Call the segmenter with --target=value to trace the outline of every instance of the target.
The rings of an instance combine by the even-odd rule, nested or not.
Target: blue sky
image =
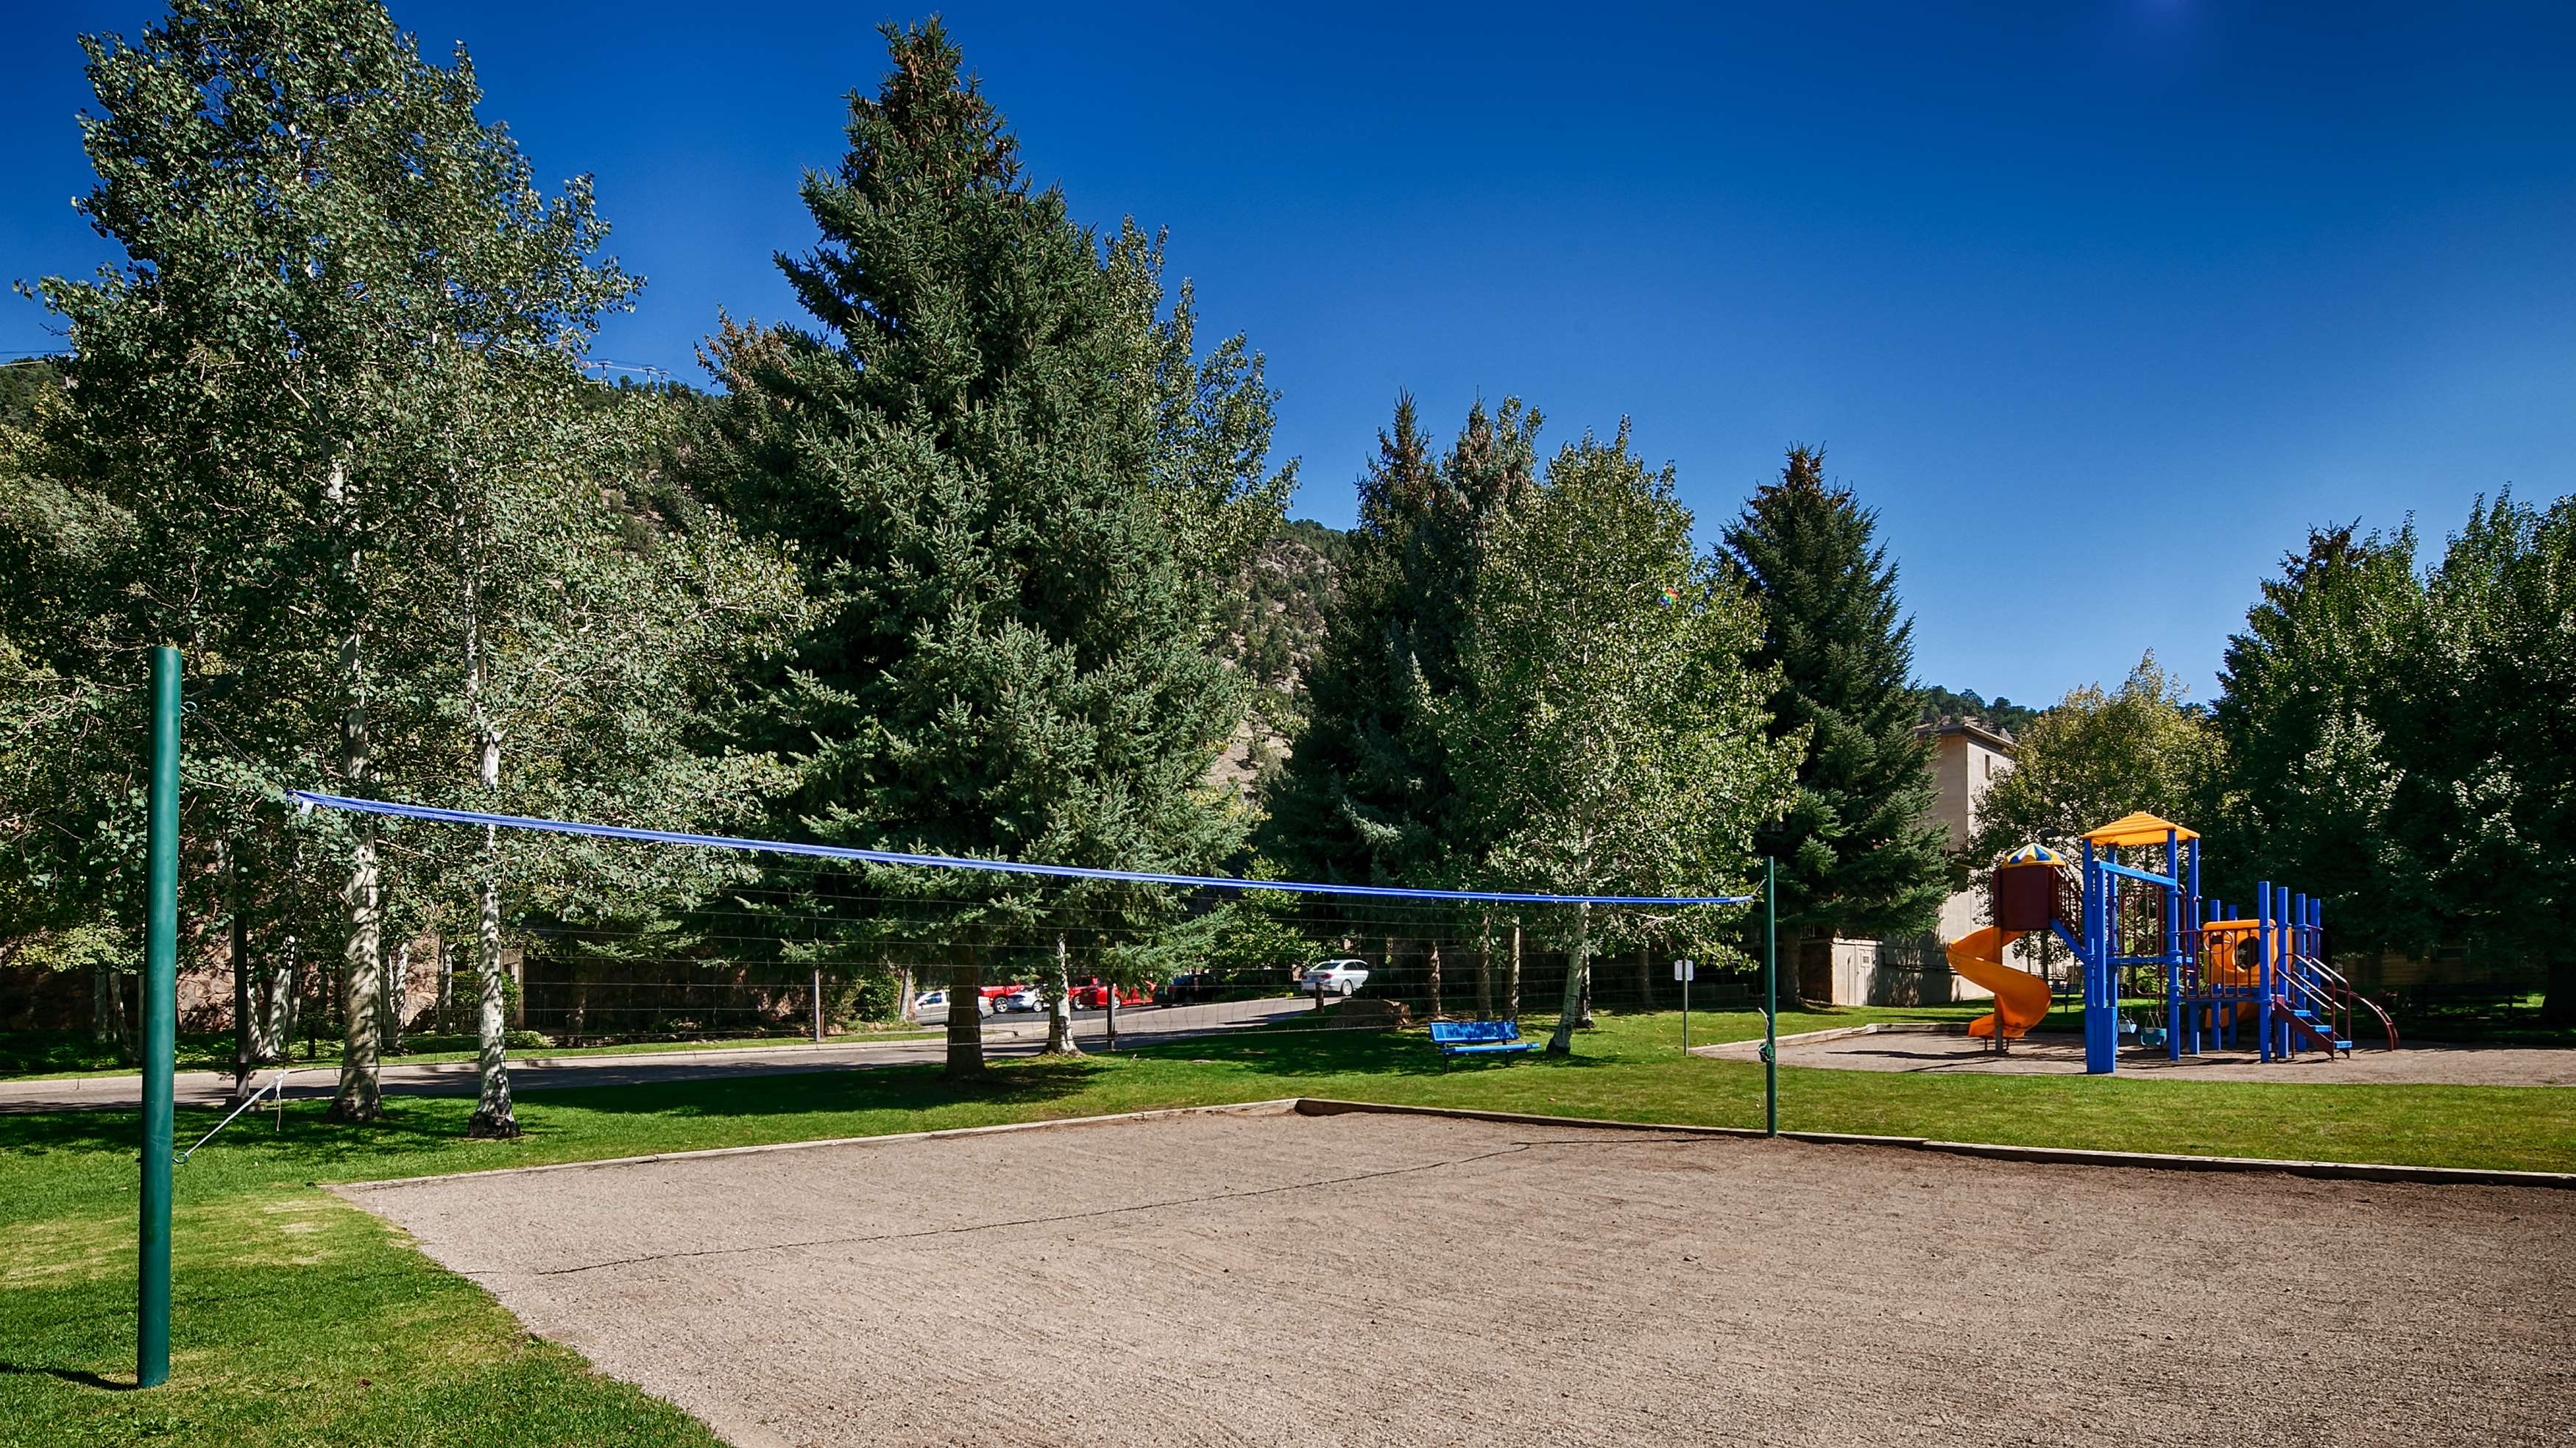
[[[1528,397],[1559,442],[1632,416],[1639,450],[1673,464],[1709,538],[1794,440],[1824,444],[1830,471],[1877,507],[1917,625],[1922,677],[2031,703],[2123,672],[2150,646],[2208,698],[2224,643],[2266,574],[2313,522],[2419,519],[2437,542],[2480,491],[2576,492],[2576,17],[2567,7],[2088,0],[2051,5],[1265,7],[950,3],[945,15],[1042,179],[1060,179],[1085,219],[1163,224],[1214,328],[1249,332],[1282,394],[1278,452],[1305,460],[1298,513],[1346,524],[1356,475],[1400,388],[1445,430],[1477,395]],[[430,49],[468,42],[488,95],[546,176],[594,172],[619,256],[651,280],[637,314],[613,322],[599,355],[696,376],[691,351],[721,308],[767,320],[794,315],[769,256],[812,239],[793,191],[802,168],[837,160],[844,95],[881,69],[872,8],[842,4],[519,4],[395,4]],[[88,183],[72,118],[85,99],[74,33],[141,27],[152,5],[7,6],[0,43],[0,274],[82,272],[110,256],[66,205]],[[0,352],[53,346],[42,311],[15,297],[0,303]]]

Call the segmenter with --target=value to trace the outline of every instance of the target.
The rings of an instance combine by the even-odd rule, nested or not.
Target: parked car
[[[1024,986],[1009,993],[996,997],[994,1001],[995,1009],[999,1012],[1035,1012],[1044,1010],[1046,1003],[1042,992],[1032,986]]]
[[[1117,1004],[1123,1006],[1152,1004],[1153,996],[1150,987],[1113,986],[1097,976],[1071,986],[1071,998],[1076,1009],[1093,1010],[1107,1009],[1113,995]]]
[[[936,1011],[944,1014],[947,1003],[947,994],[945,990],[935,989],[921,992],[913,998],[913,1011],[916,1016],[925,1012]]]
[[[980,1007],[984,1013],[994,1013],[1004,1008],[999,1004],[1003,998],[1022,991],[1035,989],[1026,983],[1013,982],[1001,984],[988,984],[981,987],[979,993]]]
[[[1347,997],[1366,984],[1369,972],[1364,961],[1354,958],[1321,961],[1302,973],[1297,982],[1299,992],[1309,994],[1317,993]]]
[[[1171,1006],[1210,1002],[1217,998],[1219,987],[1216,977],[1208,972],[1178,974],[1163,986],[1158,997],[1161,1004]]]

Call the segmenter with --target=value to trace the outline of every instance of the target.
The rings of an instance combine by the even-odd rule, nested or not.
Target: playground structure
[[[1995,868],[1992,923],[1946,948],[1953,971],[1994,993],[1995,1008],[1968,1028],[2003,1047],[2041,1023],[2054,1003],[2046,980],[2004,962],[2005,948],[2024,934],[2055,935],[2081,965],[2085,1069],[2088,1074],[2114,1074],[2123,1033],[2135,1029],[2140,1047],[2159,1048],[2173,1061],[2250,1038],[2262,1061],[2288,1060],[2307,1049],[2349,1055],[2358,1017],[2372,1017],[2393,1051],[2399,1045],[2395,1022],[2328,961],[2321,902],[2267,881],[2258,883],[2252,913],[2232,916],[2224,902],[2200,896],[2200,836],[2188,828],[2139,811],[2084,835],[2080,864],[2037,844],[2017,850]],[[2123,997],[2154,1000],[2147,1028],[2139,1030],[2121,1014]],[[2147,864],[2123,863],[2123,850]]]

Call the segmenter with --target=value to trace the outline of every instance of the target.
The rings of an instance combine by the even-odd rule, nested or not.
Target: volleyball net
[[[1748,895],[1585,895],[1274,880],[997,860],[639,828],[441,808],[298,791],[295,800],[373,832],[391,877],[464,878],[481,868],[507,880],[503,951],[512,1026],[556,1043],[939,1029],[970,1010],[988,1038],[1048,1040],[1090,1049],[1185,1035],[1399,1026],[1439,1019],[1514,1021],[1526,1038],[1554,1030],[1561,1019],[1679,1008],[1687,967],[1696,1006],[1757,1008],[1758,921]],[[452,927],[396,931],[395,1011],[418,1030],[471,994],[454,983],[474,970],[475,939]]]

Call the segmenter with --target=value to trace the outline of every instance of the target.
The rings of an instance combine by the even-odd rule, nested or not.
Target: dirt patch
[[[2576,1193],[2493,1187],[2440,1188],[1985,1162],[1890,1150],[1391,1116],[1183,1115],[1087,1126],[427,1181],[346,1193],[413,1232],[433,1257],[487,1285],[534,1330],[702,1416],[737,1444],[1801,1444],[2534,1443],[2559,1440],[2576,1405]]]
[[[2253,1050],[2209,1051],[2175,1061],[2157,1051],[2129,1048],[2120,1052],[2118,1072],[2162,1079],[2252,1081],[2286,1084],[2430,1084],[2526,1086],[2576,1086],[2576,1049],[2426,1045],[2390,1051],[2366,1047],[2332,1059],[2316,1051],[2265,1064]],[[1820,1068],[1907,1072],[2029,1074],[2081,1074],[2085,1049],[2078,1038],[2036,1036],[2012,1043],[2010,1051],[1998,1056],[1990,1042],[1955,1034],[1917,1031],[1883,1031],[1807,1041],[1784,1041],[1779,1047],[1780,1064]],[[1699,1053],[1719,1059],[1759,1060],[1759,1041],[1700,1048]]]

